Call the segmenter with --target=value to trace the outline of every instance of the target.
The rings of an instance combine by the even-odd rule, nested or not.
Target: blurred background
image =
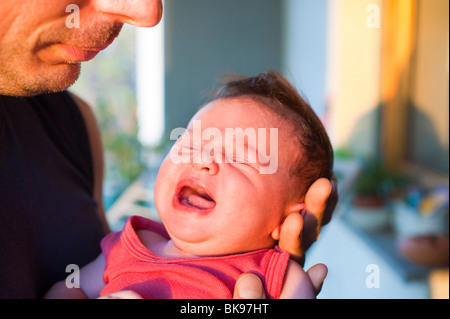
[[[104,202],[113,231],[120,229],[129,215],[142,215],[158,220],[153,201],[153,184],[160,162],[170,147],[169,132],[175,128],[184,126],[203,103],[221,75],[228,72],[252,76],[271,68],[283,73],[306,97],[326,127],[335,149],[335,171],[340,199],[331,222],[323,228],[320,238],[307,253],[305,269],[318,262],[328,265],[329,273],[319,298],[449,298],[448,258],[449,144],[449,0],[164,0],[164,20],[156,28],[142,29],[126,26],[114,44],[92,61],[83,65],[82,76],[71,89],[93,107],[102,131],[106,160]]]

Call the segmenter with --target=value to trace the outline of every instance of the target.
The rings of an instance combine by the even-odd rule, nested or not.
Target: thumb
[[[265,291],[261,281],[259,277],[253,274],[249,273],[243,273],[238,279],[235,286],[233,297],[235,299],[266,299]]]
[[[328,268],[323,264],[317,264],[313,266],[312,266],[308,269],[307,274],[309,277],[316,293],[316,295],[319,294],[322,288],[323,283],[326,277],[328,272]]]

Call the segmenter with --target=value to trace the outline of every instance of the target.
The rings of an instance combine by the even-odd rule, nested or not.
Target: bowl
[[[425,235],[409,237],[399,237],[397,240],[397,248],[401,255],[411,262],[427,267],[443,267],[449,265],[449,236],[448,235]]]

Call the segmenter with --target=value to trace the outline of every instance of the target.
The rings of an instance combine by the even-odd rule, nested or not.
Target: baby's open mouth
[[[183,186],[178,194],[178,199],[181,204],[187,206],[202,210],[211,209],[215,207],[216,203],[205,191],[201,189],[188,186]]]

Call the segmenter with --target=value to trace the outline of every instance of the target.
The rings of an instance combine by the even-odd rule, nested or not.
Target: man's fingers
[[[303,252],[301,239],[301,235],[303,228],[303,216],[299,213],[293,213],[288,215],[281,226],[281,230],[279,243],[279,247],[284,250],[290,253],[292,258],[298,261],[302,260],[304,256]]]
[[[314,182],[308,190],[305,197],[305,202],[308,213],[312,213],[314,215],[318,217],[322,216],[325,210],[327,205],[327,201],[330,195],[332,190],[332,186],[329,180],[325,178],[321,178]],[[321,217],[316,219],[321,220]]]
[[[261,281],[258,276],[249,273],[245,273],[240,276],[237,281],[235,286],[233,298],[236,299],[266,299],[264,288]]]
[[[321,227],[329,221],[327,220],[324,224],[324,215],[327,208],[328,199],[332,190],[332,185],[328,179],[322,178],[314,182],[311,186],[308,191],[305,198],[306,209],[306,213],[304,216],[304,220],[305,236],[303,236],[302,249],[305,251],[316,241],[320,233]]]
[[[316,294],[319,294],[322,288],[323,283],[327,275],[328,271],[327,267],[323,264],[317,264],[313,266],[312,266],[308,269],[307,273],[310,279],[315,290]]]
[[[322,224],[322,226],[328,224],[328,223],[331,219],[334,210],[337,204],[339,196],[338,195],[337,185],[337,181],[334,177],[330,182],[331,182],[331,191],[327,201],[327,205],[325,211],[323,215]]]

